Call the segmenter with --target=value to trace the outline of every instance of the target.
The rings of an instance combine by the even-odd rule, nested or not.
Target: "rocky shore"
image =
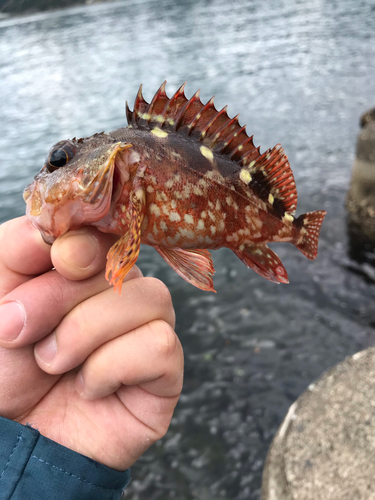
[[[0,13],[14,15],[26,14],[56,9],[64,8],[81,5],[97,3],[111,0],[0,0]]]

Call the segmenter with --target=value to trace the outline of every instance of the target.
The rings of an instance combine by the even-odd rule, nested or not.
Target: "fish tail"
[[[315,212],[310,212],[300,215],[294,222],[295,226],[297,229],[297,236],[293,242],[298,249],[308,258],[313,261],[316,257],[318,252],[318,242],[321,226],[327,211],[313,211]]]

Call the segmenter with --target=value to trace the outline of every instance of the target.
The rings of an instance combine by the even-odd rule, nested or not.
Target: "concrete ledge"
[[[375,499],[375,348],[369,348],[345,360],[327,372],[300,397],[291,407],[276,435],[268,453],[263,475],[262,500],[368,500]]]

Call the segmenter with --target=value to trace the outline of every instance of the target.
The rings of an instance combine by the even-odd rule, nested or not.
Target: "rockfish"
[[[202,290],[213,291],[214,266],[208,249],[230,248],[245,265],[270,281],[288,283],[287,273],[277,255],[267,246],[268,242],[291,242],[310,259],[316,259],[320,228],[326,211],[309,212],[296,218],[297,194],[294,178],[286,154],[279,144],[261,154],[238,120],[238,115],[230,119],[225,107],[219,111],[214,106],[213,98],[203,105],[197,91],[190,100],[185,97],[184,85],[170,98],[165,94],[165,81],[148,104],[143,97],[141,85],[132,112],[126,103],[128,126],[109,133],[99,133],[87,138],[63,140],[52,147],[40,172],[24,192],[28,216],[47,243],[70,230],[89,224],[103,231],[121,236],[108,252],[106,277],[120,293],[123,280],[138,258],[141,243],[152,246],[181,277]]]

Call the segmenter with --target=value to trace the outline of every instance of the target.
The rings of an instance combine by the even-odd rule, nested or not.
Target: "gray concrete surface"
[[[375,348],[369,348],[343,361],[325,373],[316,383],[312,384],[290,408],[288,413],[278,431],[270,448],[263,473],[262,500],[375,500]]]

